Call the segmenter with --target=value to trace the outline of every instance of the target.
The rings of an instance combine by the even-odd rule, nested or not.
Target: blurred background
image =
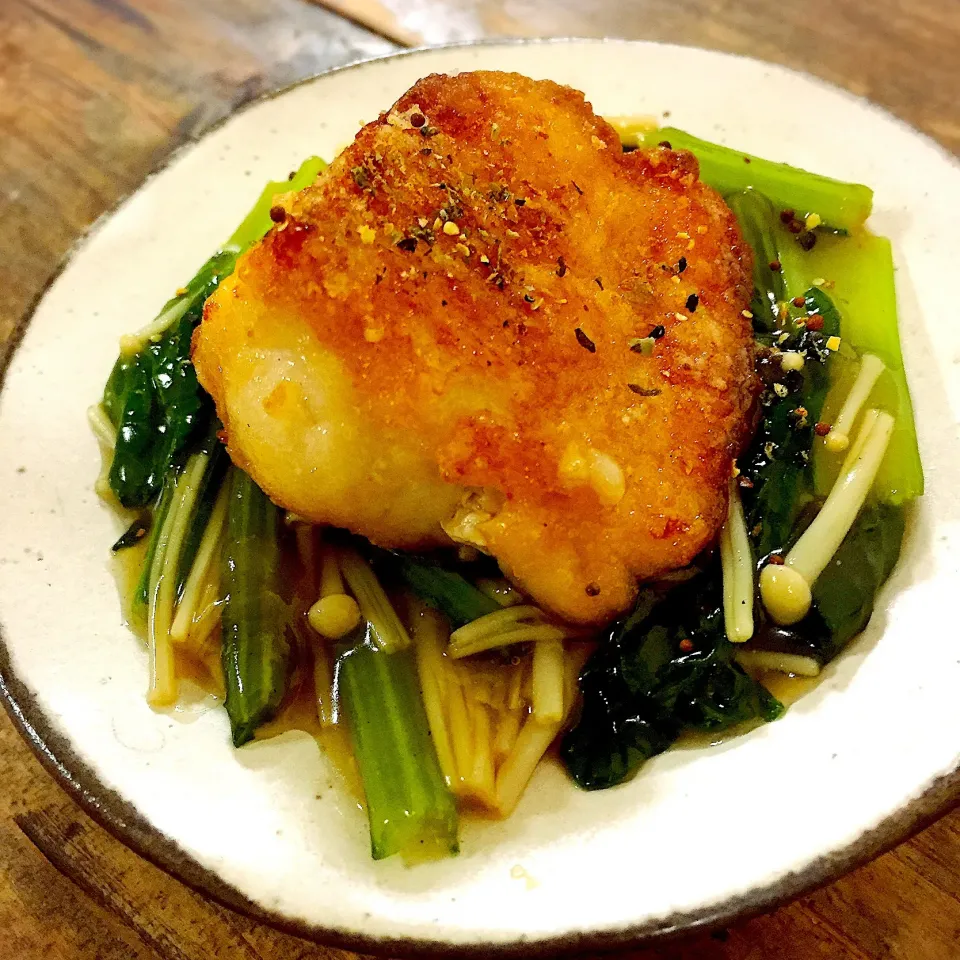
[[[164,157],[251,98],[327,68],[413,46],[509,37],[561,36],[622,37],[700,46],[756,57],[804,70],[873,100],[954,152],[960,152],[960,0],[401,0],[0,0],[0,350],[73,243],[95,219],[138,185]],[[353,954],[305,944],[216,907],[141,860],[88,819],[45,774],[3,715],[0,728],[0,918],[5,930],[0,956],[14,958],[189,960],[351,960]],[[874,960],[947,960],[960,956],[960,816],[954,814],[868,867],[775,913],[673,946],[631,955],[646,960],[688,957],[706,960]],[[766,119],[773,126],[804,123],[816,137],[816,117],[798,116],[792,103]],[[683,53],[677,51],[676,72],[684,71]]]

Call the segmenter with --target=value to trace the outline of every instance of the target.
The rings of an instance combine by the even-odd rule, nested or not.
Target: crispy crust
[[[742,314],[749,304],[751,258],[728,207],[700,181],[694,156],[665,148],[623,154],[615,131],[573,89],[512,74],[470,73],[424,78],[358,136],[313,187],[285,199],[286,219],[240,261],[236,276],[212,299],[194,345],[197,370],[227,426],[231,454],[281,503],[320,521],[343,523],[383,544],[407,546],[440,542],[439,521],[460,538],[480,542],[533,597],[571,620],[596,623],[627,608],[638,581],[685,564],[714,539],[724,519],[731,462],[751,428],[755,391],[751,326]],[[297,449],[269,461],[258,455],[231,407],[225,383],[240,351],[294,317],[305,323],[316,342],[340,362],[360,417],[398,445],[410,446],[441,482],[474,495],[468,525],[455,521],[443,496],[434,497],[442,514],[410,538],[351,505],[295,502],[285,495],[284,466]],[[630,346],[659,325],[664,331],[648,357]],[[626,490],[618,500],[618,469]]]

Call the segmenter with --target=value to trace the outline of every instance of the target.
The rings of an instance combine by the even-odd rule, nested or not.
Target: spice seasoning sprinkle
[[[588,583],[585,588],[585,592],[587,596],[594,597],[598,596],[601,592],[601,588],[597,584],[593,583]]]
[[[809,252],[816,245],[817,239],[816,234],[811,231],[798,233],[797,242],[804,251]]]
[[[659,395],[662,391],[660,389],[652,388],[645,388],[640,385],[633,383],[627,383],[626,385],[629,390],[635,394],[646,397],[651,397]]]
[[[832,429],[831,425],[823,422],[817,422],[814,428],[815,434],[820,437],[824,437],[828,435]]]
[[[677,273],[682,273],[686,270],[688,265],[687,260],[684,256],[681,256],[678,262],[677,267]]]
[[[459,235],[460,231],[459,227],[455,222],[448,220],[443,225],[443,233],[450,236],[455,236]]]
[[[646,356],[652,355],[653,349],[655,342],[653,338],[649,337],[643,338],[631,338],[628,342],[631,351]]]
[[[417,238],[412,237],[406,237],[399,241],[396,245],[398,248],[408,252],[415,252],[418,244]]]
[[[596,353],[596,346],[593,342],[582,329],[578,327],[574,330],[577,341],[580,345],[591,353]]]
[[[658,143],[658,146],[668,149],[672,149],[672,143],[668,140],[663,140]]]
[[[418,129],[424,126],[426,119],[422,114],[415,113],[410,116],[410,122],[413,127]]]
[[[648,337],[657,340],[665,336],[666,330],[663,325],[654,326],[648,335]]]
[[[781,262],[777,259],[776,259],[769,262],[769,269],[774,272],[780,272],[782,268]]]
[[[793,306],[798,307],[803,307],[805,304],[805,298],[802,296],[797,296],[792,299]]]
[[[687,653],[694,651],[694,646],[693,641],[689,638],[683,638],[679,643],[679,648],[682,652]]]
[[[695,312],[699,304],[699,298],[697,294],[693,293],[688,296],[685,305],[686,310],[691,313]]]
[[[558,267],[557,265],[556,275],[562,278],[566,274],[567,270],[567,265],[562,255],[557,260]]]
[[[823,329],[824,323],[822,316],[818,314],[814,314],[807,318],[806,324],[807,329],[814,331],[819,331]]]
[[[270,208],[269,215],[272,222],[277,223],[282,223],[286,218],[286,211],[281,205],[275,205]]]
[[[768,562],[773,565],[784,565],[784,559],[782,555],[778,554],[771,554],[768,559]]]
[[[795,217],[795,210],[791,208],[788,208],[781,211],[779,215],[781,221],[785,224],[790,223]]]
[[[604,289],[602,281],[603,280],[599,277],[595,277],[594,281],[598,286],[601,291],[605,290]]]

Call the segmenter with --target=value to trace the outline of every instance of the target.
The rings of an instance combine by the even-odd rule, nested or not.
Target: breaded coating
[[[751,258],[730,211],[715,192],[700,182],[695,157],[666,147],[624,154],[615,132],[574,89],[513,74],[480,72],[424,78],[359,135],[310,188],[283,198],[277,225],[208,302],[193,354],[200,381],[215,399],[232,458],[279,504],[313,521],[346,527],[383,546],[413,548],[468,542],[496,557],[505,573],[544,607],[572,622],[601,623],[629,608],[641,581],[685,565],[715,538],[723,522],[733,460],[751,427],[755,395],[749,302]]]

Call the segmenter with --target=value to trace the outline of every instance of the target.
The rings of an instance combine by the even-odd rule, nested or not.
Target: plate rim
[[[84,761],[38,705],[33,691],[16,676],[0,621],[0,699],[14,726],[43,768],[83,811],[126,847],[190,889],[219,904],[282,931],[321,944],[381,956],[401,951],[410,956],[543,958],[579,954],[588,950],[611,951],[633,945],[660,943],[719,928],[760,915],[838,879],[899,845],[960,805],[960,763],[928,783],[922,792],[839,850],[819,856],[804,868],[701,909],[684,910],[621,927],[529,939],[523,936],[498,943],[447,943],[410,937],[369,936],[288,917],[257,904],[183,850],[177,841],[149,823],[131,802],[103,783],[93,767]],[[759,58],[690,44],[608,37],[534,37],[486,39],[401,49],[388,54],[368,57],[312,74],[243,101],[210,126],[176,146],[78,234],[16,322],[0,354],[0,393],[4,387],[8,369],[42,300],[84,247],[126,202],[202,140],[248,109],[324,78],[384,62],[456,49],[560,45],[616,45],[698,50],[736,60],[750,61],[801,78],[891,122],[938,153],[948,164],[960,170],[960,159],[942,144],[877,103],[805,71]]]

